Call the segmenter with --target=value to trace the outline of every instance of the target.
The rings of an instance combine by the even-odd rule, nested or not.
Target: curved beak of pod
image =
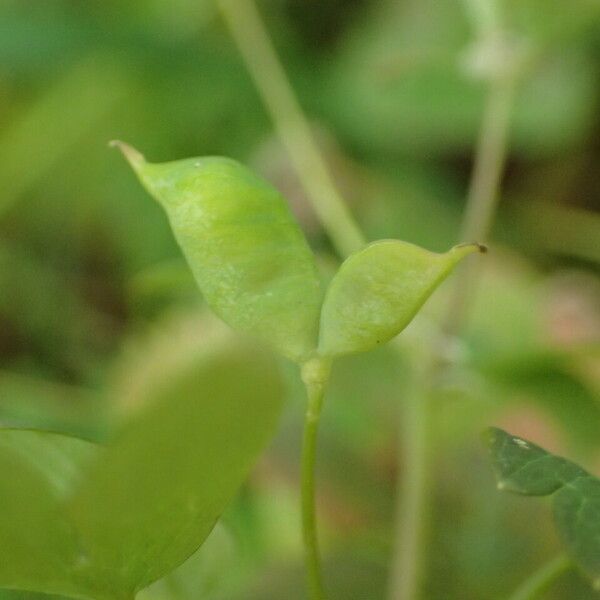
[[[113,140],[109,142],[109,146],[120,150],[124,156],[138,175],[140,170],[146,163],[145,157],[137,150],[130,145],[120,140]]]

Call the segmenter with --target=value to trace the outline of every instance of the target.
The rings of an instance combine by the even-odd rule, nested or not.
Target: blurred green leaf
[[[268,355],[238,346],[209,360],[203,368],[150,393],[145,404],[110,444],[102,459],[93,467],[70,503],[70,513],[97,572],[121,593],[132,594],[165,575],[193,554],[205,539],[245,478],[257,455],[267,442],[276,425],[281,405],[281,388]]]
[[[502,8],[509,26],[514,29],[528,36],[537,43],[547,46],[555,45],[561,42],[572,41],[574,37],[583,35],[597,25],[600,18],[600,4],[595,0],[572,0],[566,3],[561,0],[501,0],[499,3]]]
[[[347,31],[334,59],[323,72],[322,93],[313,101],[317,109],[366,155],[374,152],[417,155],[424,159],[467,151],[472,147],[478,130],[485,99],[486,85],[470,76],[464,65],[466,53],[475,38],[460,1],[410,0],[400,3],[393,1],[374,3],[367,15]],[[572,39],[567,52],[548,44],[523,82],[514,112],[511,143],[515,154],[536,156],[561,153],[585,139],[594,116],[594,63],[589,49],[578,38]],[[532,21],[538,24],[556,20],[556,2],[546,3],[540,0],[530,12]],[[533,34],[513,23],[506,9],[505,27],[528,45]],[[561,8],[560,13],[571,13],[572,6]],[[521,6],[528,3],[517,0],[512,4]],[[585,16],[579,22],[589,27]]]
[[[204,349],[202,360],[194,353],[186,368],[173,369],[141,389],[134,406],[129,403],[126,423],[102,452],[96,455],[91,444],[55,434],[17,430],[0,430],[0,465],[3,475],[0,485],[0,551],[9,558],[0,562],[0,586],[4,587],[91,598],[127,598],[177,567],[197,550],[235,494],[276,425],[281,406],[281,387],[269,354],[233,342],[230,334],[221,339],[216,333]]]
[[[187,378],[197,371],[206,369],[207,362],[236,345],[237,335],[205,307],[188,310],[168,310],[163,313],[150,324],[139,330],[135,330],[124,337],[121,351],[114,361],[111,374],[107,384],[109,401],[115,414],[123,416],[140,409],[154,393],[156,389],[168,388],[173,383]]]
[[[0,370],[0,424],[7,427],[47,429],[57,432],[94,439],[101,438],[106,426],[106,407],[102,400],[101,395],[90,390],[29,375]]]
[[[77,482],[80,473],[95,453],[92,444],[73,438],[43,432],[19,430],[0,430],[0,554],[0,586],[4,587],[70,595],[77,595],[84,589],[90,597],[107,597],[95,591],[85,572],[85,561],[80,551],[76,534],[63,510],[63,502]]]
[[[498,481],[499,489],[525,495],[540,496],[553,495],[553,506],[554,518],[562,540],[571,558],[592,578],[595,586],[600,586],[600,480],[593,476],[571,461],[551,454],[532,443],[511,435],[499,429],[493,428],[488,431],[486,435]]]
[[[493,428],[488,432],[487,438],[498,480],[499,489],[525,495],[540,496],[550,495],[577,478],[588,475],[585,471],[573,463],[563,458],[555,456],[535,445],[520,438],[512,436],[501,430]]]

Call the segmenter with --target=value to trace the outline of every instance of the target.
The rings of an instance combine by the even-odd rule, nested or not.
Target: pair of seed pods
[[[464,256],[481,249],[477,244],[460,245],[443,254],[433,253],[412,244],[396,240],[381,240],[368,245],[345,260],[323,293],[313,253],[283,198],[274,188],[238,162],[220,157],[194,158],[159,164],[148,163],[141,154],[128,145],[117,142],[144,186],[166,211],[173,231],[207,303],[232,328],[258,337],[295,362],[302,364],[317,356],[328,359],[347,354],[367,351],[390,340],[406,327],[427,299]]]

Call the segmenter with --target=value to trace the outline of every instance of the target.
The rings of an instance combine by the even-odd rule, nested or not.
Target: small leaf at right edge
[[[486,432],[485,437],[490,450],[500,489],[525,495],[552,495],[552,500],[554,519],[561,538],[569,555],[592,579],[596,588],[600,588],[600,480],[567,459],[553,455],[536,445],[497,428],[491,428]]]
[[[370,350],[390,340],[405,328],[425,302],[461,259],[472,252],[483,251],[483,247],[476,244],[458,245],[445,254],[434,253],[412,244],[396,240],[382,240],[373,243],[350,256],[341,266],[329,285],[322,308],[319,344],[319,353],[325,356],[335,356]]]
[[[258,455],[273,434],[281,410],[282,390],[271,355],[236,344],[219,354],[182,379],[153,390],[146,403],[109,445],[71,502],[70,512],[96,571],[108,578],[117,593],[131,596],[180,565],[200,547],[248,474]]]
[[[543,496],[552,494],[568,482],[583,474],[588,475],[585,471],[573,463],[563,458],[551,454],[540,447],[530,442],[509,434],[500,429],[490,428],[485,434],[485,440],[490,450],[498,482],[499,489],[524,495]]]
[[[555,495],[553,499],[553,508],[554,518],[561,537],[566,546],[571,557],[592,577],[595,589],[600,589],[600,480],[589,475],[577,479],[561,488]]]

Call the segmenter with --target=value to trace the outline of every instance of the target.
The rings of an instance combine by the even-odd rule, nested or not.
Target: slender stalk
[[[330,364],[319,359],[315,359],[303,365],[302,376],[307,391],[308,401],[304,428],[301,463],[301,477],[302,497],[301,501],[302,515],[302,528],[304,545],[309,596],[310,600],[325,600],[326,596],[323,580],[316,521],[315,473],[318,429],[327,381],[329,377]]]
[[[307,192],[311,205],[340,255],[345,256],[361,248],[365,243],[365,239],[352,217],[335,185],[323,155],[313,137],[310,126],[294,93],[253,0],[216,0],[218,5],[266,107],[274,123],[280,138],[286,148],[293,165]]]
[[[498,204],[501,180],[504,173],[508,150],[508,135],[515,94],[516,83],[515,78],[508,76],[498,77],[491,81],[479,136],[464,217],[459,238],[461,242],[475,241],[484,243],[488,237]],[[477,274],[479,263],[475,261],[470,261],[458,269],[454,282],[454,289],[449,302],[449,310],[442,329],[453,336],[459,332],[464,323]]]
[[[441,367],[436,355],[437,349],[432,346],[427,367],[420,372],[421,391],[413,394],[406,402],[401,427],[400,459],[404,464],[402,484],[399,489],[396,511],[398,534],[393,555],[389,594],[389,600],[413,600],[417,599],[425,560],[426,524],[429,520],[428,488],[431,477],[432,462],[428,453],[432,445],[430,428],[426,425],[432,420],[431,382],[435,381]],[[514,79],[499,78],[491,83],[479,137],[460,240],[484,242],[488,235],[497,204],[502,173],[506,162],[508,133],[514,96]],[[451,336],[460,332],[467,312],[477,265],[470,263],[460,267],[454,282],[454,289],[445,319],[441,324],[441,330]]]
[[[427,537],[427,525],[430,512],[431,450],[431,441],[432,401],[429,387],[424,385],[419,376],[419,381],[414,380],[412,388],[406,395],[399,427],[398,449],[402,475],[399,484],[395,521],[395,539],[397,546],[392,558],[389,596],[393,599],[412,599],[417,598],[423,571],[424,544]]]
[[[565,554],[561,554],[544,565],[522,584],[509,598],[509,600],[534,600],[539,597],[541,593],[545,591],[563,574],[572,568],[572,562]]]
[[[481,127],[467,202],[466,210],[460,236],[461,240],[469,240],[475,237],[487,238],[497,205],[499,194],[500,181],[504,170],[507,154],[507,142],[515,88],[513,78],[507,76],[495,79],[491,82]]]
[[[316,518],[315,471],[317,435],[323,399],[323,390],[318,388],[308,389],[308,406],[305,421],[303,440],[301,473],[302,489],[302,522],[303,538],[306,557],[307,579],[309,590],[309,597],[314,600],[321,600],[325,598],[325,591],[322,576],[321,560],[318,542]]]

